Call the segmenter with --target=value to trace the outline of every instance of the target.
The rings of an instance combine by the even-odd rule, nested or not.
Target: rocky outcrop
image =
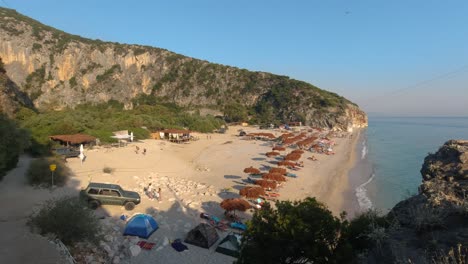
[[[144,95],[175,103],[190,108],[210,108],[221,111],[226,105],[239,104],[260,114],[283,121],[302,121],[308,124],[344,130],[367,125],[367,117],[358,107],[346,99],[335,94],[319,89],[311,84],[264,72],[252,72],[238,68],[215,64],[181,55],[162,49],[138,45],[128,45],[81,38],[44,25],[13,10],[0,8],[0,56],[3,58],[10,77],[32,99],[37,109],[60,109],[75,106],[82,103],[94,103],[105,102],[112,99],[123,102],[126,108],[132,108],[138,96]]]
[[[468,263],[468,210],[468,140],[449,140],[436,153],[427,155],[421,170],[423,181],[418,194],[397,204],[388,215],[392,226],[386,230],[385,239],[385,246],[381,248],[379,255],[384,256],[385,262],[379,261],[375,255],[369,258],[369,263],[392,263],[411,260],[411,263]]]
[[[0,57],[0,112],[6,115],[11,118],[14,116],[21,106],[32,108],[33,106],[31,101],[25,93],[21,92],[17,86],[14,82],[10,80],[2,66],[2,60]]]

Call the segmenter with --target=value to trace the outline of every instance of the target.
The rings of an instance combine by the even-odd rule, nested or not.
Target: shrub
[[[112,174],[115,170],[115,169],[108,167],[104,167],[103,170],[104,173]]]
[[[29,184],[34,185],[50,186],[52,183],[52,174],[49,166],[52,164],[56,164],[56,169],[54,172],[53,177],[54,185],[63,186],[71,174],[71,170],[65,165],[63,161],[57,158],[40,158],[32,161],[26,175],[28,180]]]
[[[461,245],[463,244],[458,244],[456,248],[451,248],[448,252],[444,252],[442,251],[432,258],[432,263],[437,264],[467,264],[468,262],[468,247]]]
[[[427,205],[413,205],[409,210],[409,216],[412,220],[411,224],[415,229],[418,232],[422,233],[426,231],[431,231],[437,229],[443,228],[444,227],[443,223],[446,216],[443,212],[432,207]]]
[[[90,210],[75,197],[64,197],[56,200],[50,200],[46,202],[37,214],[31,215],[28,221],[28,225],[32,228],[37,228],[37,229],[41,235],[52,234],[61,240],[65,245],[72,245],[78,242],[82,242],[87,241],[95,244],[98,240],[97,234],[100,232],[100,227],[97,219],[92,211]]]
[[[307,198],[302,201],[297,201],[293,202],[287,201],[276,202],[276,210],[267,204],[260,210],[255,212],[253,218],[248,224],[248,228],[244,235],[239,259],[235,263],[239,264],[248,263],[343,263],[346,253],[343,242],[340,235],[346,227],[347,222],[334,216],[325,206],[314,198]]]
[[[387,219],[379,214],[376,210],[370,210],[357,216],[353,219],[351,221],[348,228],[348,238],[353,248],[353,250],[358,252],[366,250],[375,245],[380,246],[385,238],[386,240],[385,230],[390,225]]]

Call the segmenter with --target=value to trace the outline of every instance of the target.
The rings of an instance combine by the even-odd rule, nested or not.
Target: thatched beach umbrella
[[[276,173],[267,173],[262,176],[262,178],[266,180],[281,181],[283,182],[287,180],[286,179],[282,174]]]
[[[280,153],[278,152],[267,152],[266,155],[267,157],[271,157],[280,155]]]
[[[280,161],[278,162],[278,166],[286,166],[295,167],[296,165],[296,163],[289,161],[285,160],[287,161]]]
[[[287,149],[285,147],[277,146],[276,146],[271,149],[274,151],[284,151]]]
[[[263,188],[261,187],[246,187],[242,189],[239,192],[240,195],[249,198],[257,198],[260,196],[264,196],[265,194],[265,192]]]
[[[285,160],[291,160],[296,161],[300,159],[301,157],[302,156],[298,153],[291,153],[287,155],[286,156],[284,159]]]
[[[295,150],[294,150],[290,153],[297,153],[302,154],[305,152],[303,150],[297,149]]]
[[[263,188],[268,188],[275,189],[277,187],[277,183],[275,181],[261,180],[256,180],[255,183],[255,185],[258,185],[262,187]]]
[[[269,173],[277,173],[282,175],[287,173],[286,169],[284,168],[271,168],[269,171]]]
[[[220,205],[224,210],[229,211],[237,210],[240,211],[245,211],[250,208],[251,208],[251,205],[246,200],[239,198],[228,198],[230,199],[226,199],[221,202]]]
[[[244,169],[244,173],[255,174],[260,174],[260,170],[251,166],[251,167],[246,168]]]

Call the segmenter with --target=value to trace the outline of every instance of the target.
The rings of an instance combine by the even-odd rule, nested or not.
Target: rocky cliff
[[[191,108],[209,108],[221,110],[228,104],[239,104],[269,118],[273,115],[276,120],[287,121],[303,121],[307,124],[343,130],[367,126],[367,116],[357,106],[341,96],[320,89],[307,83],[264,72],[254,72],[213,63],[184,56],[162,49],[144,46],[120,44],[88,39],[66,33],[42,24],[11,9],[0,8],[0,53],[10,77],[31,99],[38,109],[61,109],[65,107],[72,107],[85,102],[103,102],[113,99],[124,103],[127,109],[133,108],[133,99],[142,94]]]
[[[447,142],[434,154],[429,154],[425,159],[421,171],[423,182],[420,187],[419,194],[401,202],[394,207],[389,214],[391,225],[381,237],[384,241],[380,251],[370,257],[367,262],[374,263],[468,263],[468,140],[452,140]]]
[[[6,73],[6,70],[4,69],[2,61],[0,57],[0,112],[11,118],[12,118],[22,105],[23,107],[33,108],[33,105],[28,96],[19,90],[18,86],[14,82],[10,80]]]

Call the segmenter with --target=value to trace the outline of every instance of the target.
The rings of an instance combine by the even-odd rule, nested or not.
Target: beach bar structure
[[[51,140],[60,142],[60,144],[68,146],[75,146],[81,144],[95,144],[96,140],[96,138],[92,136],[84,134],[75,134],[71,135],[58,135],[48,136]]]
[[[161,139],[168,140],[172,142],[180,143],[182,142],[186,142],[190,140],[190,135],[191,131],[187,130],[177,129],[166,129],[155,133],[159,133],[159,138]]]

